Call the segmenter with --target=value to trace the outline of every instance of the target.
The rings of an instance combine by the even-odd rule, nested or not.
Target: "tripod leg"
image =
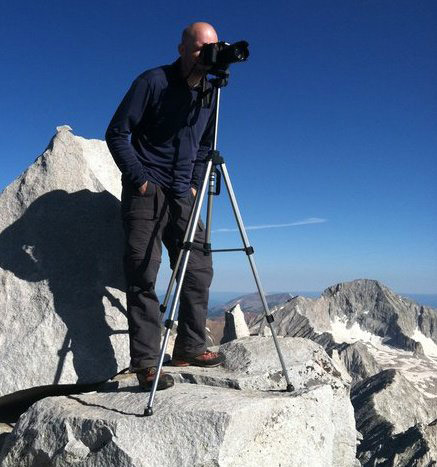
[[[234,213],[240,233],[249,261],[264,310],[265,316],[271,331],[274,342],[282,368],[287,384],[287,392],[293,392],[294,388],[289,379],[288,371],[287,370],[275,331],[272,324],[274,319],[269,309],[256,267],[254,257],[254,249],[250,246],[248,238],[241,216],[233,189],[225,163],[224,162],[219,165],[223,175]]]
[[[159,358],[157,371],[154,380],[147,407],[144,412],[145,417],[153,414],[153,404],[157,389],[160,374],[163,364],[165,353],[168,343],[170,332],[173,326],[176,309],[178,304],[183,282],[185,275],[191,250],[191,246],[194,240],[197,225],[200,217],[200,213],[205,194],[212,165],[211,159],[207,165],[201,191],[197,194],[184,237],[184,244],[179,254],[178,258],[167,293],[169,295],[169,291],[173,286],[172,282],[179,274],[179,278],[173,298],[168,318],[165,322],[166,331],[165,331],[163,344],[162,344]]]
[[[174,284],[176,280],[182,256],[183,255],[179,254],[168,286],[164,300],[160,308],[161,312],[165,313],[170,299]],[[191,211],[190,216],[187,227],[184,237],[183,244],[187,242],[189,238],[189,227],[192,224],[193,216],[195,216],[197,203],[195,202]],[[196,200],[197,202],[197,195]]]
[[[207,205],[206,230],[204,246],[205,254],[211,254],[211,230],[212,216],[213,198],[215,194],[216,181],[217,173],[215,166],[213,166],[209,177],[209,185]]]

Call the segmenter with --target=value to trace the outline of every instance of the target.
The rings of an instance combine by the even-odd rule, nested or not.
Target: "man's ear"
[[[181,56],[182,56],[185,51],[185,48],[184,43],[183,45],[182,43],[178,45],[178,51]]]

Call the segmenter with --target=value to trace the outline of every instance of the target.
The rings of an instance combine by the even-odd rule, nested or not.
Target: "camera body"
[[[210,73],[214,74],[214,70],[220,70],[227,69],[229,64],[247,60],[249,53],[248,46],[250,45],[245,41],[240,41],[233,44],[230,44],[223,42],[204,44],[201,50],[199,61],[202,65],[212,67]]]

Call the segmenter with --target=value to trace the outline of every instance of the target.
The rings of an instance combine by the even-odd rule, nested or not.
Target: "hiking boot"
[[[225,357],[222,353],[212,352],[208,350],[199,355],[195,356],[189,356],[181,354],[174,354],[170,365],[181,367],[187,366],[212,367],[217,367],[225,361]]]
[[[151,391],[157,370],[157,367],[150,367],[143,370],[136,371],[137,377],[140,387],[146,391]],[[172,387],[174,384],[174,380],[172,376],[161,371],[158,381],[157,390],[163,390]]]

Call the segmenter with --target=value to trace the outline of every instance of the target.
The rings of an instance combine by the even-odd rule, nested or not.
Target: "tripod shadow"
[[[74,368],[78,377],[78,383],[101,381],[117,373],[117,364],[109,336],[115,333],[106,322],[103,301],[104,296],[125,315],[124,307],[105,287],[125,290],[122,265],[123,234],[120,217],[120,202],[107,191],[99,193],[83,190],[70,194],[62,190],[55,190],[41,196],[31,204],[22,217],[3,231],[0,235],[0,267],[10,271],[20,279],[30,282],[47,280],[54,302],[54,310],[66,325],[67,331],[62,348],[49,350],[58,352],[58,366],[54,376],[54,384],[59,382],[67,353],[72,352]]]

